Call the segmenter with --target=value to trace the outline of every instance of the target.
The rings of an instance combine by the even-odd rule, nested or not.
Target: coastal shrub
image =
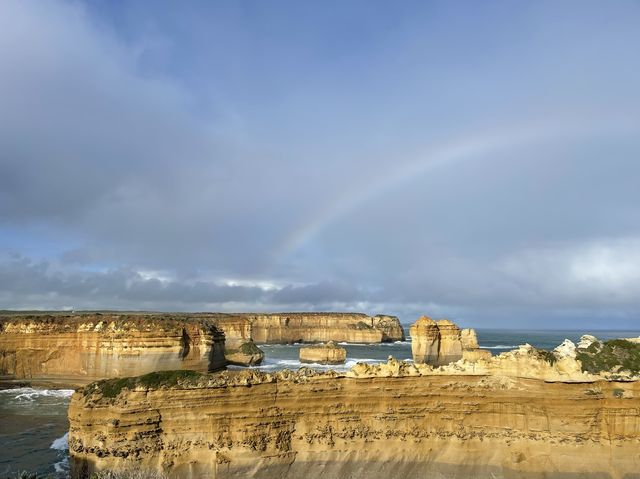
[[[96,386],[104,397],[111,398],[115,398],[124,389],[133,389],[136,387],[142,387],[151,389],[155,389],[161,387],[171,387],[177,385],[179,381],[187,381],[196,380],[202,376],[200,372],[189,370],[173,370],[171,371],[159,371],[146,374],[138,377],[124,378],[120,378],[105,380],[96,383]]]
[[[594,343],[585,350],[579,350],[576,357],[581,361],[583,371],[595,374],[617,370],[625,370],[635,374],[640,373],[640,344],[621,339],[615,339],[599,344]]]
[[[537,351],[539,356],[550,364],[552,365],[556,363],[557,362],[557,358],[553,352],[551,351],[541,349]]]
[[[250,342],[243,343],[239,348],[242,353],[247,355],[260,354],[261,350],[257,347],[253,341],[248,341]]]
[[[355,324],[354,329],[359,330],[369,330],[373,329],[371,326],[362,321],[359,321],[359,322]]]
[[[613,389],[612,393],[615,398],[623,398],[624,394],[624,390],[620,388],[617,388]]]

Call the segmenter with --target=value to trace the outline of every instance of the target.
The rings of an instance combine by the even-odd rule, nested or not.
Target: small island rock
[[[300,350],[299,357],[301,363],[336,364],[343,364],[346,359],[346,349],[338,346],[335,342],[331,341],[325,344],[312,345],[303,347]]]

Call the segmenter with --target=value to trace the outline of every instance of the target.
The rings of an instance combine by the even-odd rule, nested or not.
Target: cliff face
[[[204,320],[173,319],[167,315],[151,315],[103,314],[79,315],[17,315],[0,318],[0,378],[57,381],[73,384],[82,384],[102,378],[138,375],[153,371],[180,369],[188,369],[206,372],[224,368],[224,337],[214,325]]]
[[[361,343],[374,343],[404,340],[404,332],[397,317],[380,315],[371,317],[364,314],[352,313],[280,313],[278,314],[248,314],[244,315],[251,324],[253,340],[258,343],[326,342],[332,340],[338,342]]]
[[[577,383],[550,382],[513,376],[508,370],[504,375],[471,375],[463,371],[390,361],[382,366],[365,365],[344,375],[308,371],[268,374],[252,372],[211,374],[169,387],[132,386],[132,390],[113,390],[101,385],[90,386],[76,393],[71,400],[69,440],[73,471],[83,477],[96,470],[132,468],[167,472],[172,478],[330,478],[365,477],[373,479],[441,477],[544,478],[633,478],[640,470],[640,382],[610,382],[599,380]],[[518,353],[532,362],[542,362],[526,351]],[[506,356],[501,361],[510,362],[514,359]]]

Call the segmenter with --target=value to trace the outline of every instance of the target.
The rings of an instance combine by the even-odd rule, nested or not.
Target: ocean
[[[0,390],[0,478],[13,477],[22,470],[48,475],[52,478],[67,478],[69,469],[67,437],[67,409],[73,390],[60,390],[20,388]],[[577,342],[582,334],[592,334],[601,339],[608,339],[624,337],[640,337],[640,331],[553,331],[512,330],[477,329],[480,347],[491,350],[495,355],[526,343],[545,349],[553,349],[566,338]],[[408,340],[382,344],[343,344],[347,351],[347,362],[342,366],[304,365],[322,370],[347,370],[358,362],[377,363],[386,361],[390,355],[400,360],[411,360],[411,342]],[[264,345],[259,347],[265,351],[265,362],[256,369],[267,371],[283,369],[296,369],[302,366],[298,359],[300,344],[288,345]],[[409,327],[404,325],[406,332]]]

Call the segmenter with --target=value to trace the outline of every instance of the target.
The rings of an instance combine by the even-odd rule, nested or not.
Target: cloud
[[[640,294],[640,237],[605,239],[578,244],[550,246],[542,249],[522,251],[501,261],[498,267],[511,281],[520,285],[523,300],[533,304],[565,305],[587,307],[623,306],[637,307]]]
[[[66,307],[147,309],[230,310],[337,309],[395,313],[409,321],[423,311],[460,318],[471,324],[526,324],[526,318],[543,318],[541,324],[570,324],[577,318],[617,317],[618,324],[628,324],[640,310],[638,287],[640,145],[638,141],[640,61],[627,47],[639,42],[637,5],[563,4],[541,2],[526,11],[505,5],[470,11],[451,6],[390,7],[383,4],[310,5],[270,9],[222,4],[163,5],[149,11],[128,3],[0,1],[0,307]]]

